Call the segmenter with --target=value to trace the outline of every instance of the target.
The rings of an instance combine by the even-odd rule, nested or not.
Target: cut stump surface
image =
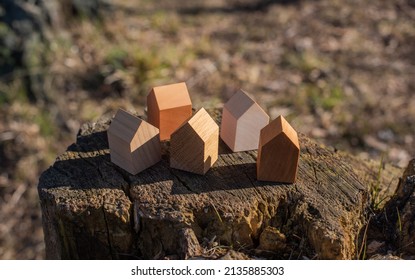
[[[287,259],[293,258],[348,259],[355,258],[360,248],[358,238],[365,226],[370,202],[370,187],[376,185],[382,188],[397,185],[402,170],[386,165],[379,174],[379,163],[362,160],[320,145],[299,133],[301,153],[296,184],[282,184],[256,181],[256,151],[233,153],[221,141],[218,160],[204,176],[169,168],[168,146],[164,147],[163,160],[134,177],[110,162],[107,131],[111,118],[101,118],[98,122],[85,124],[80,130],[75,143],[71,145],[41,177],[38,188],[42,209],[47,259],[189,258],[214,258],[232,248],[250,256]],[[216,122],[220,123],[220,109],[208,110]]]

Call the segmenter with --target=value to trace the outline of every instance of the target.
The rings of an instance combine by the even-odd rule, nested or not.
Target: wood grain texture
[[[206,173],[216,161],[218,157],[219,135],[219,127],[209,115],[203,107],[190,119],[173,133],[171,137],[170,150],[170,167],[202,175]]]
[[[117,112],[108,130],[108,139],[111,156],[111,161],[115,164],[132,174],[136,174],[155,164],[161,160],[161,149],[159,135],[159,130],[155,127],[141,119],[121,109],[117,111]]]
[[[260,130],[269,123],[269,117],[263,109],[251,98],[250,98],[246,92],[240,90],[232,96],[224,106],[222,115],[222,119],[220,135],[222,140],[228,145],[233,152],[237,152],[244,151],[253,150],[258,149]]]
[[[164,86],[154,87],[147,96],[147,112],[148,122],[156,127],[160,129],[160,140],[169,140],[172,133],[181,125],[192,116],[192,103],[185,83],[183,82]]]
[[[284,117],[280,116],[261,130],[259,143],[257,163],[257,180],[285,183],[293,183],[296,181],[299,157],[300,149],[297,133],[285,119]]]
[[[42,212],[47,259],[106,259],[135,258],[143,259],[184,258],[200,256],[207,258],[216,258],[223,250],[225,254],[231,247],[254,258],[287,259],[307,258],[328,259],[348,259],[356,257],[356,252],[360,250],[359,234],[365,229],[370,208],[370,186],[377,185],[382,190],[398,185],[402,170],[387,164],[359,159],[351,155],[320,145],[299,132],[301,150],[297,182],[291,185],[256,181],[256,164],[257,151],[234,153],[221,141],[218,160],[206,175],[202,176],[170,168],[168,152],[164,152],[162,159],[159,163],[134,176],[111,163],[106,133],[111,119],[105,117],[94,123],[88,123],[82,126],[75,141],[40,178],[38,188]],[[220,124],[221,110],[209,110],[209,114]],[[209,245],[211,240],[218,243],[214,246]],[[266,241],[276,241],[277,245]]]

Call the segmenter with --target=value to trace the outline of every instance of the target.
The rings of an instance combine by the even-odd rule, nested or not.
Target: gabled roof
[[[198,174],[205,174],[218,158],[219,131],[219,127],[206,111],[206,110],[202,108],[198,112],[175,131],[172,135],[170,144],[170,167],[179,169]]]
[[[263,115],[267,115],[265,111],[244,91],[240,89],[228,100],[224,106],[235,119],[237,120],[250,110],[251,107],[255,106],[255,111],[265,114]]]
[[[274,139],[282,133],[299,149],[299,145],[297,133],[285,119],[283,116],[279,116],[278,118],[273,121],[268,125],[261,130],[261,145],[265,145],[269,142]]]
[[[210,116],[204,108],[201,108],[187,123],[199,136],[204,142],[208,140],[211,135],[218,129],[218,125],[216,123]]]
[[[118,137],[127,142],[130,142],[133,138],[141,123],[141,119],[138,118],[122,109],[119,109],[114,117],[108,130],[110,134],[111,133],[118,136]]]
[[[155,87],[150,91],[149,96],[151,96],[155,99],[158,109],[161,110],[169,109],[177,107],[187,106],[192,104],[191,101],[186,84],[183,82],[179,83],[161,86]]]
[[[143,144],[148,140],[156,136],[159,132],[157,128],[137,117],[129,113],[122,109],[119,109],[116,114],[109,127],[108,132],[126,142],[130,144],[130,150],[133,151],[139,147]]]
[[[183,130],[189,130],[193,133],[197,134],[202,141],[206,142],[219,126],[216,123],[207,112],[204,108],[202,108],[186,122],[181,125],[174,133],[175,134]]]

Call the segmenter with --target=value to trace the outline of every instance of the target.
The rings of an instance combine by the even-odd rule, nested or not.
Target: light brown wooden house
[[[155,87],[151,90],[147,97],[147,110],[148,122],[156,127],[160,129],[160,140],[169,140],[172,133],[181,125],[192,116],[192,104],[186,84],[183,82],[179,83]]]
[[[252,150],[258,149],[260,130],[269,123],[269,117],[265,111],[245,92],[240,90],[230,98],[224,106],[222,114],[222,118],[220,136],[221,138],[233,152],[238,152]]]
[[[216,161],[218,157],[219,133],[219,127],[206,111],[203,107],[195,115],[179,128],[171,135],[170,150],[170,167],[198,174],[205,174]]]
[[[257,160],[257,180],[286,183],[294,183],[296,180],[300,150],[300,148],[297,133],[285,119],[284,117],[280,116],[261,130],[259,144]]]
[[[115,164],[134,175],[157,163],[157,162],[161,160],[161,148],[159,136],[159,129],[139,118],[119,108],[107,131],[111,161]]]

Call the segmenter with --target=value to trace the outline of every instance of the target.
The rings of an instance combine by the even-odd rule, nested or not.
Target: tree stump
[[[179,258],[217,258],[226,254],[225,258],[235,255],[251,257],[286,259],[308,258],[327,259],[355,259],[361,247],[359,239],[365,228],[371,203],[371,188],[375,186],[385,190],[390,186],[397,186],[401,170],[385,164],[379,173],[379,163],[361,160],[349,155],[320,145],[299,132],[299,139],[301,151],[297,181],[294,185],[256,181],[256,151],[233,153],[221,140],[218,160],[204,176],[169,168],[168,143],[164,146],[162,161],[134,177],[110,162],[107,133],[111,118],[101,118],[98,122],[83,124],[77,136],[76,143],[72,144],[41,177],[38,188],[42,210],[46,247],[46,258],[51,259],[113,259],[136,258],[142,259]],[[219,124],[221,117],[219,108],[208,111]]]
[[[412,158],[399,181],[398,186],[391,199],[386,202],[385,206],[374,218],[370,225],[368,232],[368,243],[372,242],[380,246],[375,252],[382,257],[383,253],[387,257],[400,258],[411,259],[415,259],[415,159]],[[374,257],[379,258],[379,256]]]

